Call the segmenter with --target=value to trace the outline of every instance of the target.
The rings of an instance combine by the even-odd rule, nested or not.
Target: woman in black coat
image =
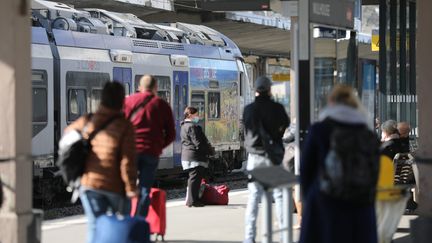
[[[352,89],[347,86],[336,86],[329,98],[329,106],[320,114],[319,121],[311,126],[302,152],[300,170],[300,181],[303,194],[303,212],[301,230],[300,243],[377,243],[377,233],[374,203],[360,204],[352,203],[338,199],[332,198],[322,193],[320,189],[320,175],[324,166],[325,160],[330,148],[330,137],[336,125],[337,126],[355,130],[365,128],[367,121],[366,117],[360,110],[360,104]]]
[[[182,153],[181,157],[183,169],[189,172],[187,195],[187,200],[186,205],[190,207],[201,207],[205,205],[199,201],[199,193],[201,181],[205,174],[208,167],[208,156],[213,154],[213,149],[201,128],[198,124],[200,119],[197,108],[191,107],[187,107],[184,112],[185,119],[181,124],[181,129],[180,134],[182,146]]]

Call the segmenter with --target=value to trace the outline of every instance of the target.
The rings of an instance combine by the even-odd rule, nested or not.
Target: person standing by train
[[[124,110],[125,116],[131,121],[135,128],[138,174],[139,172],[140,198],[137,209],[140,216],[147,217],[150,202],[149,193],[154,181],[159,162],[159,158],[163,149],[173,142],[175,138],[175,125],[172,111],[168,103],[157,95],[158,86],[157,81],[152,75],[144,75],[140,80],[138,88],[139,92],[126,98]]]
[[[205,174],[208,167],[208,156],[213,155],[214,153],[213,149],[204,133],[198,123],[200,119],[197,108],[192,107],[187,107],[184,112],[184,120],[181,124],[181,132],[180,132],[182,147],[182,152],[181,157],[183,169],[189,172],[187,195],[187,200],[186,205],[189,207],[201,207],[205,205],[199,200],[199,193],[201,181]]]
[[[115,82],[109,82],[105,84],[102,92],[101,103],[95,114],[82,116],[65,129],[65,134],[71,131],[82,131],[84,137],[93,136],[91,143],[92,147],[85,165],[85,169],[81,179],[80,198],[86,215],[88,220],[88,235],[87,242],[92,243],[96,227],[96,218],[104,214],[108,211],[129,214],[129,204],[127,198],[131,198],[137,196],[139,192],[136,185],[137,175],[135,160],[134,132],[132,124],[123,117],[122,110],[125,94],[122,84]]]
[[[244,120],[245,140],[245,148],[248,153],[247,170],[250,171],[256,168],[262,167],[277,166],[266,155],[271,151],[265,150],[263,140],[265,139],[262,134],[262,129],[267,133],[267,137],[271,137],[274,142],[282,144],[282,139],[284,132],[289,125],[290,121],[283,106],[271,99],[271,82],[266,76],[258,77],[255,83],[256,91],[256,97],[254,102],[245,107],[243,116]],[[245,238],[244,243],[254,243],[256,235],[256,223],[258,211],[258,204],[265,190],[256,182],[248,182],[249,195],[245,218]],[[277,217],[279,222],[279,227],[282,227],[282,191],[279,189],[274,189],[273,196],[275,200]]]

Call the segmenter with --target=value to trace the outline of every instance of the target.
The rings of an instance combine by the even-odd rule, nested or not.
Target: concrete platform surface
[[[247,199],[247,190],[237,190],[230,193],[230,201],[228,206],[207,206],[200,208],[189,208],[184,205],[184,200],[172,200],[167,202],[167,230],[165,238],[165,242],[170,243],[238,243],[242,242],[244,233],[244,215]],[[80,215],[61,219],[44,221],[42,228],[42,243],[76,243],[85,242],[86,236],[86,220],[84,216]],[[409,236],[409,220],[415,216],[404,216],[399,226],[399,231],[394,238],[396,243],[410,243]],[[258,218],[258,233],[257,242],[260,242],[260,234],[261,218]],[[299,232],[295,230],[294,238],[297,242]],[[274,241],[277,243],[280,239],[278,235],[274,235]],[[278,225],[274,223],[274,229]]]

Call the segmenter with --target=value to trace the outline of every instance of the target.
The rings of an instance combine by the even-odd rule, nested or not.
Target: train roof
[[[231,60],[241,56],[241,52],[234,42],[219,32],[205,26],[183,23],[150,24],[138,18],[134,14],[112,12],[101,9],[90,9],[76,10],[71,6],[64,4],[41,0],[33,0],[32,11],[33,26],[32,31],[32,42],[36,44],[49,44],[48,35],[54,39],[57,46],[64,46],[103,49],[118,49],[141,53],[168,54],[176,54],[197,57],[225,59]]]

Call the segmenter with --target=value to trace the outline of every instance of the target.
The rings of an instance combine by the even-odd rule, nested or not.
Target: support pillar
[[[432,177],[430,176],[432,173],[432,128],[431,124],[432,114],[432,96],[429,94],[432,89],[432,82],[430,82],[432,75],[432,70],[430,62],[430,58],[432,54],[432,49],[429,47],[432,42],[432,33],[430,30],[430,23],[432,23],[432,16],[429,11],[432,11],[432,1],[428,0],[417,0],[418,14],[417,65],[418,77],[417,82],[419,130],[419,149],[416,155],[416,160],[418,168],[419,174],[417,181],[419,193],[418,198],[418,208],[419,218],[411,222],[411,229],[412,241],[418,243],[424,243],[429,242],[432,237]]]
[[[33,227],[32,200],[32,163],[29,157],[31,150],[31,105],[30,50],[30,20],[28,12],[30,8],[30,1],[24,0],[0,0],[0,28],[1,32],[0,39],[0,113],[2,117],[0,121],[0,158],[9,158],[11,159],[0,164],[0,176],[3,182],[4,200],[0,213],[0,243],[16,243],[39,242],[36,236],[36,232],[40,231]]]

